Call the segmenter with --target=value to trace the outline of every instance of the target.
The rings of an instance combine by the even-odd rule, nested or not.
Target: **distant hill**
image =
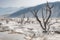
[[[46,2],[45,4],[38,5],[33,7],[25,8],[21,10],[19,10],[8,16],[9,17],[22,17],[23,13],[24,14],[29,17],[33,17],[32,12],[31,14],[30,10],[39,10],[38,15],[40,18],[41,16],[41,8],[42,8],[46,6]],[[52,2],[48,4],[51,5],[49,6],[54,5],[54,8],[52,10],[52,17],[60,17],[60,2]],[[45,14],[45,9],[44,12]]]
[[[16,7],[0,7],[0,15],[9,14],[16,12],[16,11],[20,9]]]

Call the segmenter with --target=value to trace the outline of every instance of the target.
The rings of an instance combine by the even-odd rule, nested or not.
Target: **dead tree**
[[[25,14],[24,13],[21,19],[21,23],[22,25],[25,17]]]
[[[47,33],[47,32],[50,28],[51,27],[47,26],[52,13],[52,8],[55,6],[52,5],[51,7],[47,1],[46,8],[46,17],[43,13],[43,7],[42,10],[42,18],[43,22],[39,19],[37,14],[39,10],[33,10],[31,11],[33,15],[34,15],[36,19],[39,23],[41,27],[44,31],[42,32],[46,33]]]
[[[29,18],[30,17],[26,17],[26,20],[24,24],[29,23],[30,23]]]

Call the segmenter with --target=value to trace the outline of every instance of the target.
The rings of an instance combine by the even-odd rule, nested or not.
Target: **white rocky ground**
[[[27,18],[24,19],[21,25],[21,18],[0,18],[0,40],[32,40],[30,39],[35,40],[60,40],[60,34],[57,34],[53,32],[49,32],[51,33],[48,35],[49,34],[44,34],[43,35],[42,30],[39,24],[36,20],[35,18],[29,18],[27,22]],[[58,18],[52,18],[50,22],[51,22],[50,24],[54,23],[53,22],[58,22],[52,25],[51,24],[51,28],[50,31],[56,31],[54,30],[60,31],[60,19]],[[40,19],[41,21],[43,20],[41,19]],[[33,36],[33,37],[32,38],[32,36]]]

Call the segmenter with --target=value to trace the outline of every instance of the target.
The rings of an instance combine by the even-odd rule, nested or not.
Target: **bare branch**
[[[39,10],[35,10],[31,11],[32,13],[36,18],[43,30],[45,30],[42,24],[37,15],[38,11]]]
[[[51,16],[51,9],[48,17],[46,20],[46,24],[47,23]]]
[[[47,1],[47,7],[46,12],[48,10],[49,11],[49,15],[47,19],[46,18],[46,23],[47,23],[51,16],[52,12],[52,10],[51,9],[55,6],[53,5],[50,7]]]
[[[42,15],[43,22],[44,24],[45,20],[43,13],[43,7],[42,10]]]

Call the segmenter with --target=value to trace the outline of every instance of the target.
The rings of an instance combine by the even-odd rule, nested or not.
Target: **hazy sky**
[[[0,0],[0,7],[26,7],[35,6],[46,2],[47,1],[45,0]],[[46,0],[49,2],[51,2],[60,1],[60,0]]]

